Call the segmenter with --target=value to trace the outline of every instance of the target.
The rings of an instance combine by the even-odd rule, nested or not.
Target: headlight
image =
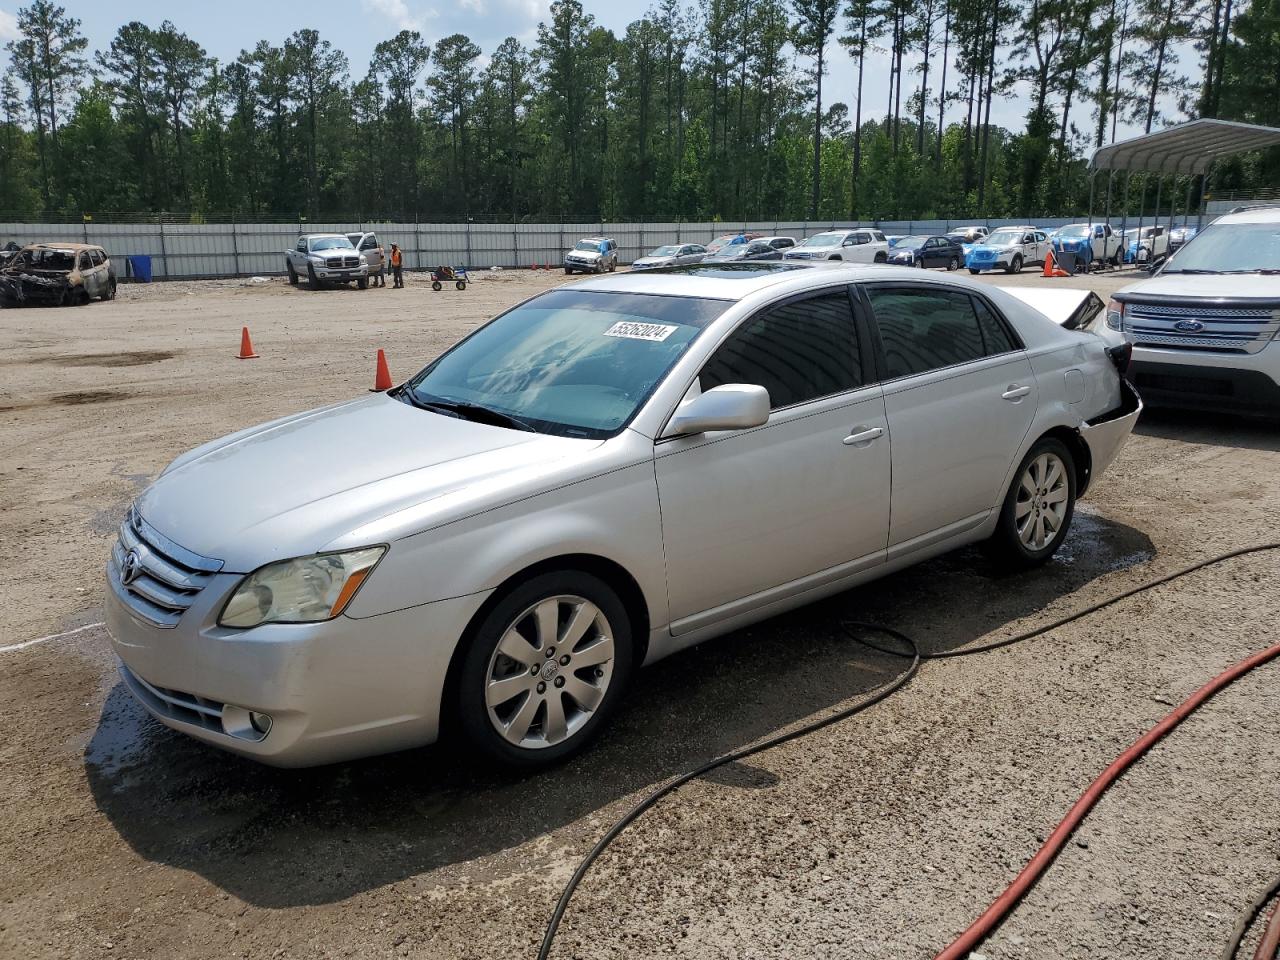
[[[1123,331],[1123,303],[1113,299],[1108,302],[1106,310],[1106,326],[1112,330]]]
[[[325,621],[336,617],[344,610],[385,551],[386,547],[376,546],[347,552],[320,554],[268,564],[244,578],[225,605],[219,618],[219,624],[224,627],[247,628],[267,623],[304,623]]]

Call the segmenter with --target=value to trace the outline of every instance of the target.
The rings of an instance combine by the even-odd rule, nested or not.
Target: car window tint
[[[984,343],[985,352],[988,356],[1010,352],[1018,348],[1012,339],[1007,329],[990,309],[985,302],[975,297],[972,302],[977,316]]]
[[[768,390],[773,410],[856,388],[861,385],[860,364],[852,313],[847,293],[843,289],[770,309],[744,322],[720,347],[701,372],[700,385],[704,391],[723,384],[742,383],[762,385]]]
[[[893,379],[980,359],[985,353],[984,342],[971,299],[967,294],[955,291],[914,289],[910,290],[872,287],[868,292],[886,360],[888,378]]]

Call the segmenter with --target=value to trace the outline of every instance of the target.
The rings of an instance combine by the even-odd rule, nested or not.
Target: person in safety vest
[[[393,273],[393,288],[403,288],[402,263],[402,252],[397,244],[393,243],[391,245],[390,261]]]

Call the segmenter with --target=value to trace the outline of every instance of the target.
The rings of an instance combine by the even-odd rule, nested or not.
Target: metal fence
[[[101,245],[117,261],[132,255],[150,255],[155,279],[201,279],[283,274],[285,249],[292,247],[299,233],[346,233],[375,230],[385,245],[395,242],[404,250],[406,269],[428,269],[440,264],[478,269],[560,265],[564,252],[583,236],[608,236],[618,241],[620,262],[628,263],[660,245],[688,242],[705,243],[717,236],[740,231],[802,238],[827,230],[869,225],[890,234],[944,233],[955,226],[983,223],[991,227],[1021,222],[1016,220],[945,220],[877,222],[821,221],[558,223],[527,224],[463,223],[245,223],[177,224],[161,220],[151,223],[40,223],[0,222],[0,242],[80,242]],[[1036,225],[1050,229],[1082,218],[1039,219]],[[116,268],[123,277],[123,263]]]

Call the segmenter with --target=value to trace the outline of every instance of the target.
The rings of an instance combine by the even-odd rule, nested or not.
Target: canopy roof
[[[1149,134],[1110,144],[1096,149],[1089,164],[1092,170],[1119,170],[1144,171],[1167,174],[1204,174],[1215,160],[1236,154],[1280,144],[1280,128],[1268,127],[1214,119],[1197,119]]]

